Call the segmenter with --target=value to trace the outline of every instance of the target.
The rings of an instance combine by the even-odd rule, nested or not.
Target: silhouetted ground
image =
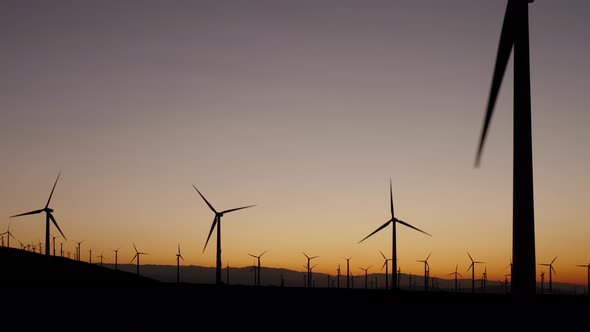
[[[27,315],[32,312],[58,316],[68,313],[92,320],[94,324],[107,326],[117,317],[120,326],[153,328],[153,324],[164,323],[167,330],[191,322],[222,324],[224,330],[238,323],[244,329],[285,330],[326,327],[335,328],[356,328],[406,322],[413,327],[450,327],[456,324],[464,329],[468,322],[482,324],[486,326],[507,327],[510,321],[531,322],[527,328],[538,326],[546,328],[558,323],[562,328],[580,320],[583,324],[590,310],[590,297],[580,295],[538,295],[531,299],[519,300],[508,295],[490,294],[473,294],[442,292],[395,292],[377,289],[358,289],[234,286],[217,286],[209,284],[186,284],[164,283],[132,274],[66,258],[52,257],[48,263],[46,256],[16,249],[0,248],[0,293],[9,298],[10,306],[2,313],[10,315],[10,310],[22,315],[21,309],[26,308]],[[195,330],[205,329],[196,323]]]

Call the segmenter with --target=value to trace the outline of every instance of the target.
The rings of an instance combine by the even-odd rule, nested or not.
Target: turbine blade
[[[54,190],[61,174],[61,171],[59,172],[53,187],[50,194],[49,198],[45,207],[46,208],[48,207],[51,199],[54,192]]]
[[[210,208],[213,212],[217,214],[217,212],[213,207],[200,192],[196,187],[197,186],[193,185],[194,188],[199,194]]]
[[[473,266],[474,268],[474,264],[472,261],[472,263],[467,270],[467,272],[472,269]]]
[[[44,211],[44,209],[39,210],[31,211],[29,212],[16,215],[10,216],[10,218],[22,216],[36,214],[40,213]]]
[[[56,221],[56,220],[51,213],[48,213],[48,215],[51,220],[58,230],[64,239],[67,240],[67,239],[61,230],[59,226]]]
[[[384,255],[382,251],[380,251],[381,254],[384,259],[387,260],[388,258]]]
[[[425,262],[427,262],[432,253],[430,253],[425,260]]]
[[[223,213],[227,213],[239,210],[248,208],[256,206],[257,205],[248,205],[250,206],[245,206],[237,208],[226,210],[221,212]]]
[[[551,262],[550,264],[553,264],[557,257],[557,255]]]
[[[468,251],[467,253],[469,257],[472,262],[473,265],[473,261],[474,262],[472,257],[470,255]]]
[[[388,261],[386,259],[384,263],[382,266],[381,271],[384,269],[387,264]]]
[[[457,273],[457,274],[463,278],[463,276],[459,273]]]
[[[203,249],[203,253],[204,252],[207,246],[209,240],[215,227],[217,224],[217,213],[216,216],[215,216],[209,233],[205,244]]]
[[[429,236],[433,236],[432,235],[411,225],[401,220],[397,219],[395,219],[395,221],[401,224],[418,231]]]
[[[256,258],[258,257],[252,254],[247,254],[252,257]]]
[[[182,255],[179,255],[179,256],[184,262],[184,259]]]
[[[552,267],[554,266],[550,266],[550,268],[553,272],[556,276],[557,274],[554,268]]]
[[[302,252],[307,259],[309,260],[310,258],[306,253]]]
[[[513,1],[508,1],[502,28],[498,49],[490,93],[487,105],[485,118],[476,157],[475,167],[479,166],[482,152],[490,122],[492,117],[497,98],[510,55],[514,43],[513,28],[512,29],[513,21]]]
[[[310,257],[310,259],[318,258],[320,256],[312,256],[314,257]]]
[[[391,214],[392,220],[395,220],[394,211],[393,197],[392,190],[392,182],[390,178],[390,204]]]
[[[358,242],[357,244],[362,242],[368,238],[381,230],[389,225],[393,220],[394,219],[390,220],[385,223],[370,234]]]
[[[268,250],[266,250],[258,256],[259,258],[263,256]]]

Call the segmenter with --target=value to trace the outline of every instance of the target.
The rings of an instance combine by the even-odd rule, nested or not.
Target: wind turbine
[[[540,274],[541,280],[541,293],[544,294],[544,277],[545,273],[543,270]]]
[[[586,264],[588,265],[575,265],[578,267],[586,267],[588,271],[587,276],[587,295],[589,295],[590,297],[590,263]]]
[[[533,169],[532,146],[529,40],[528,5],[534,0],[508,0],[502,28],[490,92],[482,131],[476,156],[475,167],[479,166],[485,140],[501,85],[513,46],[514,48],[513,134],[513,221],[512,256],[514,260],[514,270],[511,284],[512,294],[519,296],[534,296],[536,288],[535,267],[534,205],[533,188]]]
[[[423,262],[424,264],[424,277],[425,287],[425,291],[428,291],[429,272],[429,267],[428,260],[431,255],[431,253],[430,253],[425,260],[417,260],[417,262]]]
[[[311,260],[320,257],[318,256],[309,257],[304,251],[303,253],[304,255],[307,259],[307,276],[308,274],[307,280],[308,288],[311,288],[311,283],[312,285],[311,278],[311,273],[310,262]]]
[[[6,234],[7,236],[7,247],[11,248],[10,247],[10,237],[15,238],[11,232],[10,231],[10,222],[8,225],[7,231],[1,234],[0,235],[2,235]]]
[[[454,275],[454,280],[455,292],[459,291],[458,290],[458,280],[457,276],[461,276],[463,279],[463,276],[457,271],[458,269],[458,263],[456,266],[455,272],[448,274],[449,275]]]
[[[113,250],[115,254],[115,269],[117,272],[118,268],[118,252],[120,248],[116,248],[118,249]]]
[[[181,258],[184,262],[184,259],[181,254],[180,245],[179,243],[178,245],[178,250],[176,254],[177,266],[177,284],[181,283],[180,282],[180,260]]]
[[[64,235],[56,221],[53,215],[54,210],[48,206],[51,200],[53,193],[60,176],[61,172],[59,172],[45,207],[42,209],[32,211],[24,213],[11,216],[10,218],[28,215],[38,214],[44,212],[45,212],[46,216],[46,225],[45,248],[45,254],[48,258],[50,255],[50,221],[52,221],[55,226],[61,234],[64,239],[66,239],[65,235]]]
[[[551,263],[546,264],[548,263],[538,264],[540,265],[549,267],[549,289],[552,294],[552,274],[555,273],[556,275],[556,272],[554,268],[553,269],[553,264],[557,257],[557,255],[551,262]]]
[[[193,184],[194,189],[198,192],[208,206],[215,214],[213,222],[205,244],[203,249],[203,253],[207,246],[208,242],[215,227],[217,227],[217,238],[216,261],[216,285],[222,285],[221,270],[222,263],[221,258],[221,217],[226,213],[227,213],[255,206],[256,205],[250,205],[242,207],[225,210],[220,212],[216,211],[213,207]]]
[[[365,271],[365,289],[368,288],[368,271],[371,266],[372,268],[372,265],[366,268],[358,268],[360,269],[364,271]]]
[[[340,264],[338,264],[337,273],[337,287],[339,290],[340,286],[340,279],[341,271]]]
[[[359,244],[368,238],[386,227],[390,224],[392,224],[392,286],[392,290],[398,290],[397,279],[394,274],[396,273],[397,269],[397,260],[396,237],[396,224],[399,223],[413,229],[425,234],[431,236],[430,234],[423,231],[399,219],[394,216],[394,209],[391,178],[390,181],[390,199],[391,219],[386,222],[370,234],[358,242]]]
[[[51,236],[52,238],[52,246],[53,256],[55,256],[55,239],[59,236]]]
[[[344,258],[347,262],[347,279],[346,288],[349,289],[350,287],[350,275],[349,262],[352,257],[347,257],[349,258]]]
[[[478,261],[474,261],[473,259],[467,251],[467,253],[471,261],[471,263],[467,271],[472,270],[472,295],[475,291],[475,264],[481,263],[485,263],[484,262]]]
[[[486,290],[487,280],[487,266],[485,266],[484,269],[484,271],[482,275],[482,290],[485,294]]]
[[[76,251],[76,256],[78,257],[76,257],[79,262],[81,258],[81,243],[82,243],[86,240],[83,240],[75,243],[77,244]]]
[[[260,260],[261,256],[265,254],[268,250],[263,251],[261,254],[257,256],[252,254],[248,254],[248,255],[257,259],[258,266],[257,267],[257,279],[256,283],[259,287],[260,285],[260,273],[261,269]]]
[[[388,274],[389,276],[388,267],[388,261],[392,260],[388,258],[387,258],[381,250],[380,252],[381,254],[384,259],[384,263],[381,270],[383,270],[384,267],[385,269],[385,289],[388,289],[389,287]]]
[[[134,262],[132,261],[136,259],[137,265],[137,275],[139,275],[140,257],[140,255],[144,254],[148,254],[147,253],[141,252],[138,251],[134,243],[133,246],[135,250],[136,254],[135,255],[129,263]]]
[[[102,251],[101,254],[96,257],[100,258],[100,264],[102,267],[103,263],[103,256],[104,258],[103,253]]]

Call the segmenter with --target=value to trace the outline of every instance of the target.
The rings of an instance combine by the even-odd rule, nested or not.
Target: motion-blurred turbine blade
[[[476,156],[475,167],[479,167],[483,148],[493,113],[497,98],[502,82],[505,71],[507,66],[514,42],[513,29],[513,1],[508,1],[501,33],[496,60],[489,97],[486,109],[486,113]]]

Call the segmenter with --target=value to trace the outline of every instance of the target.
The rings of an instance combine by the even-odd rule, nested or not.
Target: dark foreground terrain
[[[153,328],[155,324],[165,323],[168,331],[173,326],[196,324],[191,330],[205,329],[198,324],[218,324],[224,331],[237,323],[243,329],[286,330],[328,327],[350,328],[388,325],[406,322],[417,328],[426,326],[447,328],[456,325],[463,329],[475,322],[481,327],[500,326],[514,321],[531,323],[525,330],[536,326],[545,327],[585,324],[590,313],[590,297],[580,295],[540,295],[527,299],[515,299],[509,295],[487,294],[458,294],[447,292],[396,292],[374,289],[356,289],[236,286],[218,286],[207,284],[184,284],[166,283],[93,264],[52,256],[49,261],[45,256],[16,249],[0,248],[0,293],[3,297],[2,315],[8,316],[12,313],[29,317],[49,316],[56,320],[73,316],[100,326],[117,323],[117,327]],[[28,323],[40,323],[35,318]]]

